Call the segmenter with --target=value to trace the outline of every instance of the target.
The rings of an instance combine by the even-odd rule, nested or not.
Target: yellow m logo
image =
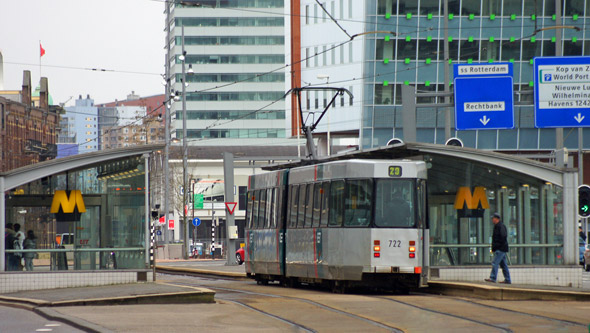
[[[477,209],[479,204],[481,203],[481,209],[489,209],[489,204],[487,199],[486,192],[484,187],[475,187],[473,195],[472,194],[469,187],[460,187],[457,192],[454,205],[454,209],[464,209],[466,203],[468,209]]]
[[[73,213],[75,208],[77,207],[80,214],[86,211],[84,201],[80,190],[74,190],[70,191],[69,199],[65,190],[56,190],[53,199],[50,211],[50,213],[59,213],[59,208],[62,208],[63,213]]]

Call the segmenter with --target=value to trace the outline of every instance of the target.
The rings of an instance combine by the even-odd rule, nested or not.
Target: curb
[[[564,301],[590,301],[590,292],[550,290],[512,287],[504,287],[489,285],[484,285],[469,283],[429,281],[429,286],[426,291],[430,293],[442,294],[443,295],[465,297],[473,297],[491,300],[541,300]]]
[[[211,270],[180,267],[166,266],[156,265],[156,270],[160,272],[177,273],[184,273],[199,274],[211,276],[226,277],[236,278],[240,278],[247,279],[246,273],[228,272],[219,271]]]

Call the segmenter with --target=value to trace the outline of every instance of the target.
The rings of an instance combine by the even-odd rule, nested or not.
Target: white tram
[[[428,274],[428,222],[426,198],[426,167],[423,161],[395,160],[343,160],[319,164],[292,168],[251,176],[249,182],[246,229],[246,254],[245,263],[247,275],[262,284],[275,280],[289,286],[301,283],[328,285],[337,292],[358,285],[396,289],[426,286]]]

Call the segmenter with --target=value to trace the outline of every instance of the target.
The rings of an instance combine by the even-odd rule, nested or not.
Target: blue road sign
[[[575,127],[590,127],[590,57],[540,57],[534,58],[534,83],[535,127],[540,128]]]
[[[195,217],[192,221],[193,226],[197,227],[201,224],[201,220],[197,217]]]
[[[459,64],[454,66],[455,77],[454,81],[455,103],[455,126],[457,130],[507,129],[514,129],[513,77],[512,79],[513,67],[511,63],[493,63],[489,64]]]
[[[156,235],[161,236],[162,234],[161,230],[157,230],[156,233]]]

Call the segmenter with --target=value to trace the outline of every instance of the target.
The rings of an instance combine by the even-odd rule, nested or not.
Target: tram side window
[[[375,225],[381,227],[412,227],[415,225],[414,216],[414,184],[414,180],[402,180],[380,179],[376,181],[375,216]]]
[[[252,229],[256,229],[258,225],[259,215],[259,206],[260,190],[256,190],[255,192],[254,190],[253,200],[252,219]]]
[[[289,204],[289,225],[288,223],[289,228],[296,228],[297,223],[298,201],[299,187],[300,186],[294,185],[290,187]]]
[[[247,194],[247,210],[246,215],[247,225],[248,229],[252,229],[252,221],[253,201],[253,193],[250,191],[248,191]]]
[[[261,190],[259,195],[260,199],[259,210],[259,217],[257,225],[257,228],[261,229],[265,227],[267,218],[266,211],[266,190]]]
[[[426,194],[427,196],[426,181],[421,179],[418,184],[417,191],[418,205],[417,203],[418,221],[418,228],[428,228],[427,218],[426,203]]]
[[[267,200],[268,204],[267,203],[268,221],[268,228],[275,228],[276,222],[275,218],[276,206],[275,189],[273,188],[268,190]]]
[[[366,226],[370,224],[372,217],[372,202],[373,184],[371,180],[351,180],[346,182],[345,206],[344,221],[344,225],[353,227]]]
[[[319,227],[320,222],[321,208],[321,196],[322,190],[321,188],[322,184],[320,183],[316,183],[315,185],[314,183],[313,200],[313,222],[312,227]]]
[[[333,181],[330,188],[330,192],[329,205],[330,209],[329,216],[329,226],[342,226],[343,219],[344,205],[344,181],[338,180],[340,181]]]
[[[287,194],[286,196],[287,191],[286,187],[282,186],[284,187],[279,187],[277,190],[277,197],[278,195],[277,202],[277,228],[283,229],[285,226],[284,222],[285,218],[285,210],[287,206],[287,200],[286,202]]]
[[[308,185],[300,185],[298,211],[298,218],[297,227],[300,228],[304,227],[305,219],[306,204],[307,196],[307,189]]]
[[[320,189],[321,197],[320,195],[321,205],[321,209],[320,226],[324,227],[328,225],[329,203],[329,193],[330,183],[328,182],[323,182],[321,185],[321,191]]]
[[[313,195],[314,184],[307,184],[306,208],[305,227],[308,228],[312,227],[313,217],[313,211],[314,193]]]

